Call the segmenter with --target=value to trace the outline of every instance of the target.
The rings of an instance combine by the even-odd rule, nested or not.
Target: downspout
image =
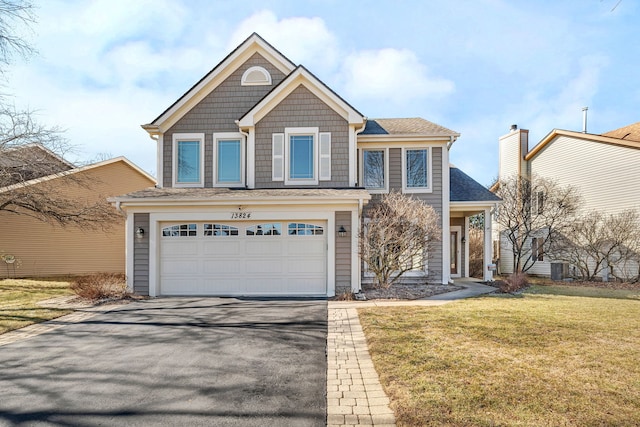
[[[359,134],[365,130],[368,119],[367,117],[363,117],[363,124],[361,128],[355,130],[355,135],[356,151],[355,155],[356,159],[356,167],[358,164],[359,155],[358,157],[357,137],[358,135]],[[359,184],[359,172],[357,167],[356,170],[356,184]],[[362,209],[362,201],[360,201],[361,205],[360,206],[360,212]]]
[[[248,188],[247,183],[248,166],[247,163],[247,149],[249,134],[246,132],[242,131],[242,130],[239,124],[239,120],[235,120],[235,124],[237,125],[239,129],[239,133],[245,137],[245,161],[244,168],[245,184],[245,188]],[[214,144],[214,149],[215,147],[215,142]]]

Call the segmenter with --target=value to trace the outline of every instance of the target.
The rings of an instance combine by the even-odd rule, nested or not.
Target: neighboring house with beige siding
[[[488,191],[461,202],[450,197],[461,181],[450,174],[449,149],[460,134],[423,119],[368,119],[303,66],[294,64],[258,35],[253,34],[152,122],[142,126],[156,142],[160,187],[131,193],[110,199],[127,214],[127,274],[130,287],[137,293],[153,296],[192,295],[331,296],[344,292],[358,292],[368,272],[362,270],[358,252],[363,209],[374,194],[397,190],[419,198],[439,212],[443,237],[428,256],[428,269],[413,271],[411,277],[423,282],[446,283],[464,274],[465,233],[469,214],[490,211],[499,200]],[[456,217],[455,234],[450,229],[452,215]],[[489,248],[491,241],[489,231],[486,241]]]
[[[528,144],[528,131],[513,127],[510,133],[499,139],[499,147],[500,161],[499,178],[504,179],[515,174],[526,177],[538,176],[554,180],[561,186],[572,185],[578,189],[583,200],[581,209],[585,212],[598,211],[608,214],[615,214],[630,209],[640,209],[640,193],[637,188],[640,181],[640,122],[599,135],[580,132],[554,129],[529,151]],[[542,261],[536,262],[529,272],[533,274],[550,275],[550,263],[548,257]],[[500,272],[510,273],[513,269],[511,256],[500,256]],[[501,254],[509,253],[509,246],[505,238],[500,238]]]
[[[15,256],[17,263],[8,266],[0,260],[0,277],[38,277],[85,274],[102,272],[125,273],[125,220],[123,216],[112,224],[96,224],[97,228],[93,230],[83,229],[71,226],[63,227],[57,224],[44,222],[27,215],[0,211],[0,251]],[[123,193],[142,189],[153,186],[156,182],[153,178],[123,157],[109,160],[78,168],[67,165],[57,173],[27,181],[19,185],[36,187],[45,185],[58,191],[66,198],[94,202]],[[0,188],[0,192],[6,191],[6,187]]]

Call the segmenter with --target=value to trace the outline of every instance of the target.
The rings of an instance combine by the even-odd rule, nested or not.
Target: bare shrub
[[[71,288],[79,297],[92,300],[113,299],[119,299],[124,298],[128,294],[125,275],[114,273],[100,273],[91,275],[79,277],[72,282]]]
[[[484,250],[484,229],[470,228],[468,233],[469,249],[469,273],[470,277],[483,278]]]
[[[528,287],[529,283],[528,276],[524,273],[520,272],[516,272],[508,276],[505,281],[500,284],[499,288],[501,292],[506,293],[513,293]]]
[[[342,292],[344,293],[336,294],[333,300],[338,301],[352,301],[356,300],[354,293],[350,292]]]
[[[380,288],[387,288],[399,281],[404,274],[412,270],[419,270],[424,271],[432,246],[441,239],[441,231],[439,227],[439,216],[433,207],[418,199],[396,192],[392,192],[381,196],[379,200],[370,204],[365,213],[365,224],[360,233],[360,256],[366,267],[374,276],[374,286]]]

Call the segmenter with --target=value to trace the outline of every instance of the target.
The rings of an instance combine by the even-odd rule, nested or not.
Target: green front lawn
[[[72,310],[52,309],[38,306],[36,302],[59,296],[73,294],[69,288],[70,283],[65,281],[30,280],[21,279],[5,279],[0,281],[0,334],[32,324],[41,322],[69,314]]]
[[[378,307],[359,310],[371,354],[400,426],[640,426],[640,291],[602,295],[603,290],[567,290],[549,286],[533,288],[519,297],[486,297],[460,301],[440,307]]]

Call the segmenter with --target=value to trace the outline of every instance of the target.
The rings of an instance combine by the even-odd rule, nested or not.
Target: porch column
[[[484,240],[483,263],[483,280],[487,282],[493,280],[493,271],[488,269],[488,265],[492,263],[492,227],[491,208],[484,208]]]

